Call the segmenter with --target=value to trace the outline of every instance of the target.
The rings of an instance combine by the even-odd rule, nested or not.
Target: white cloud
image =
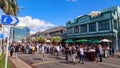
[[[45,21],[46,20],[42,20],[34,18],[33,18],[30,16],[27,16],[23,17],[18,17],[18,18],[20,21],[18,25],[16,26],[27,26],[29,29],[30,27],[31,33],[34,33],[38,31],[43,31],[50,28],[55,26],[53,23]],[[5,14],[4,13],[0,8],[0,18],[1,16],[1,15]],[[5,33],[6,33],[8,28],[5,28]]]
[[[79,0],[77,0],[66,0],[69,2],[75,2]]]
[[[43,20],[37,19],[33,19],[33,18],[29,16],[24,16],[26,17],[18,17],[20,21],[18,25],[16,26],[26,26],[30,28],[32,34],[33,33],[34,33],[38,31],[43,31],[51,27],[56,26],[50,22],[45,21]]]

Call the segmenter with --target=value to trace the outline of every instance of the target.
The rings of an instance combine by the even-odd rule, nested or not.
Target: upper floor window
[[[81,25],[81,33],[83,33],[87,32],[87,24],[83,25]]]
[[[110,29],[109,20],[105,20],[107,21],[102,21],[98,23],[98,30],[100,31],[105,30],[109,30]]]
[[[72,26],[70,29],[69,27],[67,32],[69,33],[67,34],[72,34],[73,32]]]
[[[95,32],[96,30],[96,23],[90,23],[89,26],[89,32]]]
[[[75,26],[74,29],[74,33],[79,33],[79,26]]]

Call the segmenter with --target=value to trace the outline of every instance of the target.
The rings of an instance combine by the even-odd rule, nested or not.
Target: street
[[[41,59],[41,54],[35,53],[37,54],[21,54],[20,52],[19,57],[34,68],[62,68],[60,67],[65,68],[89,68],[87,67],[92,68],[120,68],[120,61],[119,63],[120,59],[118,58],[110,58],[112,57],[108,58],[103,58],[103,62],[99,62],[97,63],[93,61],[89,61],[87,58],[85,64],[82,64],[78,63],[79,59],[76,59],[76,63],[74,66],[70,61],[71,61],[71,57],[70,56],[69,61],[66,61],[65,62],[64,57],[60,57],[60,59],[56,59],[56,56],[50,54],[46,54],[45,60],[44,63]]]

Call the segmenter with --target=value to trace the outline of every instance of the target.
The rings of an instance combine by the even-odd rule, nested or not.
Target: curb
[[[12,68],[17,68],[13,62],[8,58],[8,60],[12,66]]]
[[[120,55],[116,55],[117,58],[120,58]]]
[[[18,58],[21,59],[23,61],[27,64],[31,66],[32,68],[36,68],[36,66],[31,65],[34,63],[31,62],[27,63],[29,62],[25,60],[21,57]]]

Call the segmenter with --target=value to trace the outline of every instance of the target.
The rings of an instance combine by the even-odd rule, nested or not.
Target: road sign
[[[2,15],[1,19],[1,23],[5,25],[9,25],[12,21],[12,18],[10,16]]]
[[[11,17],[13,21],[9,24],[16,25],[20,22],[19,21],[17,17]]]
[[[4,25],[14,25],[18,24],[19,21],[17,17],[6,15],[2,15],[1,19],[1,23]]]
[[[4,39],[4,34],[0,34],[0,38],[3,39]]]
[[[1,20],[1,24],[6,25],[7,25],[9,26],[8,35],[7,39],[8,38],[7,40],[6,53],[5,68],[7,68],[8,56],[8,52],[9,40],[10,34],[9,36],[10,32],[10,25],[14,25],[18,24],[19,21],[17,17],[6,15],[2,15]],[[2,34],[1,33],[0,38],[4,38],[4,34]]]

